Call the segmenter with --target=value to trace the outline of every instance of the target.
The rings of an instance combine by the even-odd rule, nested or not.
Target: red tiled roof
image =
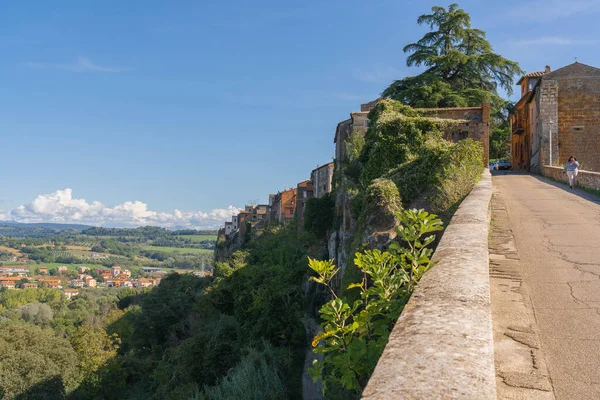
[[[540,77],[547,74],[547,72],[543,71],[535,71],[537,72],[532,72],[524,75],[521,77],[517,83],[518,84],[519,84],[526,78],[533,78]]]

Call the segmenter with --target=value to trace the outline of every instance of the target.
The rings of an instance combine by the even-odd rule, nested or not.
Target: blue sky
[[[416,18],[435,5],[447,6],[450,2],[431,1],[345,0],[291,2],[269,1],[127,1],[68,1],[38,1],[5,3],[0,18],[1,83],[0,110],[0,152],[3,168],[0,174],[0,217],[25,221],[51,220],[126,225],[149,223],[167,225],[214,226],[233,211],[228,206],[241,207],[250,200],[267,201],[267,195],[306,179],[314,167],[332,160],[333,136],[336,124],[363,103],[374,99],[392,80],[419,73],[406,67],[402,46],[419,39],[426,29],[416,25]],[[597,67],[600,63],[598,48],[600,0],[491,1],[475,0],[458,3],[471,14],[473,26],[485,30],[496,51],[520,63],[525,71],[542,70],[546,63],[556,68],[577,60]]]

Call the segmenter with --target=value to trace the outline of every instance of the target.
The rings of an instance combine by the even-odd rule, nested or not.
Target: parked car
[[[512,165],[511,162],[510,162],[506,160],[500,160],[497,162],[498,166],[497,168],[500,170],[507,170],[511,169]]]
[[[492,161],[494,162],[489,162],[489,167],[490,171],[493,170],[498,170],[498,162],[496,161]]]

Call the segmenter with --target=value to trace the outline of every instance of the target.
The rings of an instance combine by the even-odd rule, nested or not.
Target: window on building
[[[583,133],[584,129],[584,127],[582,126],[573,126],[571,129],[572,133],[578,133],[576,134]]]
[[[528,90],[531,91],[535,86],[537,82],[537,79],[533,78],[530,78],[528,81]]]
[[[370,124],[370,120],[369,119],[365,119],[365,122],[364,124],[367,128]]]

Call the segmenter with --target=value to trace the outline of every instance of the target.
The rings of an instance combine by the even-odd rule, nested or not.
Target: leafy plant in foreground
[[[386,344],[390,332],[423,273],[434,264],[430,258],[433,252],[428,246],[435,240],[435,235],[426,235],[442,229],[442,221],[435,215],[422,210],[404,210],[395,214],[400,222],[396,231],[403,244],[393,243],[387,253],[377,250],[368,250],[363,253],[356,253],[354,263],[363,273],[362,282],[351,284],[347,289],[356,288],[360,289],[360,298],[351,303],[339,297],[332,288],[330,283],[339,270],[334,264],[332,260],[320,261],[309,258],[309,266],[317,275],[310,279],[325,286],[331,291],[333,299],[322,306],[319,313],[322,319],[323,331],[315,336],[312,342],[315,354],[324,354],[323,360],[314,362],[311,372],[314,379],[323,379],[323,390],[327,391],[327,383],[340,386],[357,394],[364,388]]]

